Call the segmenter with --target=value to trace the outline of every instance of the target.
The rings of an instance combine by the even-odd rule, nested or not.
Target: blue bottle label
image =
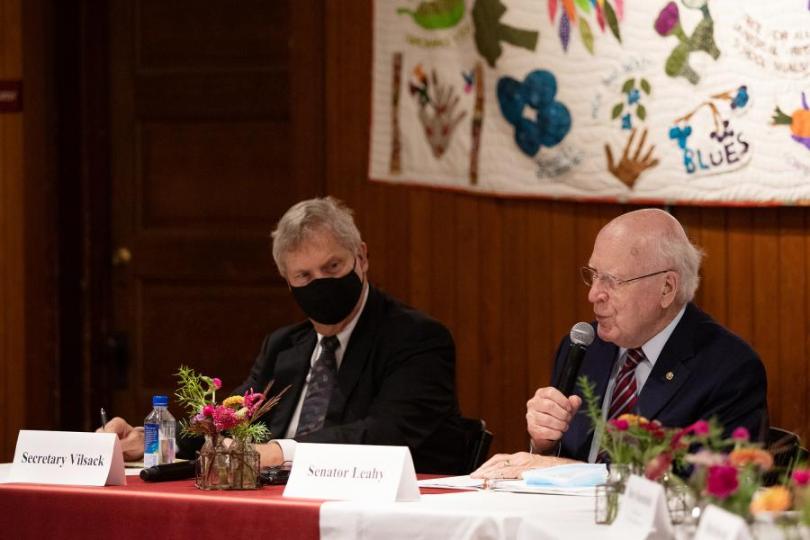
[[[157,454],[159,451],[159,424],[144,424],[144,454]]]

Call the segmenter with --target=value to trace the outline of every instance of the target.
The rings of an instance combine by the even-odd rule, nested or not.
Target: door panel
[[[113,412],[138,422],[148,411],[153,393],[174,393],[176,369],[181,363],[222,379],[228,389],[244,379],[266,331],[302,318],[273,264],[269,234],[282,212],[299,199],[322,193],[322,101],[320,47],[321,7],[317,1],[244,1],[236,3],[147,0],[119,0],[111,3],[110,32],[112,208],[110,229],[113,249],[113,334],[126,336],[128,359],[124,362],[128,386],[114,391]],[[306,51],[292,46],[296,43],[308,46]]]

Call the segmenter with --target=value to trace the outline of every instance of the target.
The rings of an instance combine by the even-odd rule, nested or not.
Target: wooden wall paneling
[[[525,405],[527,398],[524,389],[528,374],[528,360],[527,337],[525,325],[527,310],[525,293],[529,278],[525,259],[523,255],[527,250],[528,237],[525,225],[527,218],[527,203],[521,201],[513,202],[504,203],[502,254],[499,258],[501,263],[502,295],[502,307],[500,319],[501,339],[501,369],[500,378],[504,415],[502,421],[503,434],[501,438],[505,448],[522,449],[526,447],[525,424]],[[483,257],[489,257],[489,253],[484,252]]]
[[[805,292],[807,279],[804,264],[806,258],[804,236],[806,232],[805,214],[806,210],[802,208],[782,208],[779,217],[779,272],[777,278],[779,282],[779,340],[780,346],[778,368],[782,382],[779,388],[780,408],[780,416],[775,420],[779,425],[798,432],[806,439],[808,433],[806,429],[807,412],[808,408],[806,367],[807,349],[807,338],[805,321],[807,318]]]
[[[384,224],[386,220],[385,211],[385,195],[383,191],[383,186],[375,185],[369,185],[361,207],[357,209],[353,208],[355,212],[355,221],[368,248],[368,254],[370,267],[369,274],[370,281],[374,284],[388,290],[386,282],[381,281],[389,274],[389,262],[386,257],[384,251],[386,244],[386,228]]]
[[[727,233],[725,215],[727,210],[719,208],[706,208],[701,213],[701,246],[711,258],[711,264],[703,266],[703,292],[702,299],[703,305],[708,312],[719,321],[727,321],[727,264],[726,239]]]
[[[477,294],[480,300],[479,337],[481,375],[479,391],[481,395],[481,409],[496,436],[492,447],[493,452],[506,451],[510,450],[506,443],[512,439],[506,428],[509,420],[505,417],[504,396],[507,390],[504,386],[503,379],[504,374],[502,320],[505,307],[503,295],[502,257],[503,251],[504,210],[500,200],[482,200],[480,204],[479,224],[479,254],[480,278],[478,291],[469,291],[469,294]]]
[[[781,285],[779,278],[778,209],[758,209],[754,215],[752,239],[753,243],[753,261],[751,281],[754,291],[754,322],[753,335],[748,340],[759,354],[766,368],[768,379],[768,403],[770,416],[773,423],[781,422],[782,416],[780,396],[783,380],[779,367],[780,344],[779,338],[781,320],[780,313]]]
[[[42,388],[57,389],[60,372],[57,365],[58,332],[58,284],[57,255],[58,251],[55,179],[57,173],[54,105],[55,93],[51,68],[53,64],[52,22],[48,8],[39,0],[27,2],[21,14],[24,94],[22,175],[24,182],[25,231],[26,315],[26,361],[28,374],[26,389],[28,396],[42,396],[35,402],[26,399],[26,427],[34,429],[48,429],[54,427],[60,411],[58,391],[43,392]]]
[[[8,461],[12,456],[18,430],[25,426],[28,413],[29,398],[26,394],[28,373],[26,368],[25,343],[26,332],[25,279],[24,209],[23,154],[23,114],[0,114],[0,279],[0,309],[2,313],[0,333],[0,362],[3,372],[3,390],[0,397],[3,410],[0,420],[2,431],[1,451],[3,460]],[[6,79],[22,79],[21,11],[20,0],[0,0],[0,77]]]
[[[410,290],[410,273],[407,260],[411,245],[410,228],[410,214],[407,210],[408,198],[408,189],[400,186],[375,186],[380,194],[380,198],[377,204],[383,217],[380,221],[369,223],[369,227],[378,231],[382,238],[378,250],[378,259],[384,259],[385,268],[383,274],[379,276],[384,282],[386,289],[397,298],[404,299],[409,298]]]
[[[581,263],[577,258],[577,245],[575,204],[571,203],[554,202],[550,204],[551,224],[552,252],[553,256],[550,268],[551,303],[548,308],[552,314],[551,325],[553,333],[559,336],[567,334],[576,318],[576,309],[575,304],[572,300],[581,289],[576,283],[580,281],[578,273],[574,271]]]
[[[480,261],[488,254],[492,256],[492,252],[482,248],[479,238],[481,234],[479,220],[481,210],[478,197],[459,195],[456,199],[456,245],[448,246],[446,256],[455,258],[457,268],[455,283],[455,325],[451,328],[456,345],[456,376],[459,401],[463,415],[484,418],[491,427],[492,420],[482,404],[481,390],[484,386],[482,382],[480,323],[481,315],[480,311],[481,297],[484,292],[480,285],[481,267]]]
[[[432,278],[431,255],[431,245],[434,232],[431,228],[431,198],[433,194],[424,189],[417,189],[410,192],[408,199],[409,219],[408,223],[410,242],[410,251],[405,258],[410,270],[410,277],[409,302],[415,307],[431,314],[431,282]]]
[[[327,141],[338,142],[327,146],[327,166],[326,193],[342,198],[351,206],[359,206],[363,204],[367,181],[368,140],[371,99],[370,77],[371,69],[371,3],[367,0],[354,2],[324,2],[327,25],[326,30],[325,68],[326,76],[325,92]]]
[[[324,117],[326,100],[325,91],[326,64],[325,5],[330,2],[293,0],[286,3],[290,18],[290,32],[289,43],[283,43],[281,47],[273,47],[278,51],[283,51],[286,44],[289,48],[290,92],[286,101],[293,119],[290,125],[292,140],[299,142],[294,149],[292,163],[294,183],[296,187],[293,199],[300,200],[322,194],[325,188],[324,180],[326,139],[324,132],[327,126]],[[367,144],[367,137],[359,137],[358,143],[362,150]],[[285,178],[277,178],[275,182],[282,183],[289,181]],[[313,187],[313,182],[300,179],[317,179]]]
[[[569,270],[574,276],[575,286],[572,301],[575,306],[575,320],[571,320],[571,325],[579,321],[590,322],[593,318],[593,305],[587,300],[589,290],[581,278],[580,267],[587,265],[589,261],[597,234],[605,224],[616,216],[620,212],[612,212],[610,206],[596,205],[588,205],[583,207],[572,209],[578,216],[577,224],[575,252],[575,266]]]
[[[724,293],[727,297],[728,313],[727,319],[728,327],[734,332],[742,336],[753,336],[754,304],[754,288],[752,284],[754,259],[751,239],[752,235],[752,215],[756,210],[739,208],[728,212],[727,229],[727,269],[724,284]]]
[[[445,192],[433,192],[431,196],[430,212],[429,221],[432,234],[428,240],[430,251],[428,259],[430,267],[430,275],[428,279],[429,293],[431,300],[431,315],[445,323],[448,327],[453,328],[456,322],[455,281],[457,274],[465,269],[459,267],[449,248],[455,245],[458,238],[454,200],[458,195]]]
[[[548,385],[551,381],[551,372],[554,354],[560,338],[551,324],[554,314],[549,308],[552,303],[552,282],[551,269],[557,257],[553,247],[550,213],[545,211],[549,203],[541,205],[533,202],[529,204],[529,209],[526,221],[526,250],[523,254],[528,278],[524,300],[527,309],[525,330],[527,338],[527,384],[524,390],[526,401],[532,396],[537,388]]]

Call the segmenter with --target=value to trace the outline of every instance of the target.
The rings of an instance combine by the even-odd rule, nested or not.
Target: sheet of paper
[[[487,489],[494,491],[535,494],[547,494],[581,496],[591,497],[595,496],[595,487],[551,487],[529,486],[522,480],[489,480]],[[473,479],[468,475],[421,480],[418,483],[419,487],[443,489],[472,490],[485,490],[484,481],[480,479]]]

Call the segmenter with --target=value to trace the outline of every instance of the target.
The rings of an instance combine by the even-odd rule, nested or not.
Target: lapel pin
[[[674,378],[674,374],[672,371],[668,371],[665,375],[666,380],[668,381],[672,381]]]

